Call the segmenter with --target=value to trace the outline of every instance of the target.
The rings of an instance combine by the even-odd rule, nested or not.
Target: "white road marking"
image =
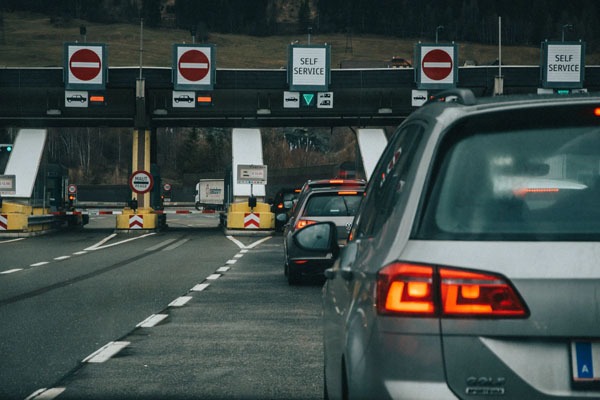
[[[231,267],[224,266],[219,268],[215,271],[217,272],[224,273],[222,272],[227,272],[230,268]]]
[[[240,248],[242,249],[246,247],[245,246],[243,243],[236,239],[232,236],[225,236],[234,243]]]
[[[155,232],[152,232],[147,234],[127,239],[117,242],[105,245],[102,244],[114,237],[117,234],[113,234],[108,237],[104,239],[100,242],[96,244],[85,249],[83,250],[89,251],[103,249],[115,246],[129,242],[147,237],[156,234]]]
[[[153,314],[147,318],[143,321],[136,325],[136,327],[142,327],[146,328],[153,327],[155,326],[168,317],[168,315],[166,314]]]
[[[207,280],[215,280],[221,277],[221,274],[213,274],[209,275],[206,279]]]
[[[72,256],[61,256],[54,258],[54,260],[59,261],[68,259]]]
[[[24,238],[19,238],[11,239],[3,241],[0,241],[0,244],[4,243],[8,243],[13,242],[24,240],[26,238],[22,237]]]
[[[202,283],[194,286],[191,290],[192,291],[202,291],[206,289],[206,288],[211,285],[208,283]]]
[[[173,301],[167,306],[172,307],[181,307],[188,303],[193,297],[189,296],[181,296]]]
[[[232,260],[228,260],[226,263],[226,264],[231,265],[235,264],[237,261],[237,260],[230,259]]]
[[[169,251],[175,249],[190,240],[188,239],[183,239],[163,249],[162,251]]]
[[[82,255],[87,254],[87,251],[80,251],[73,253],[73,255]]]
[[[14,268],[16,269],[12,269],[0,272],[0,274],[9,274],[23,270],[22,268]]]
[[[30,267],[36,267],[45,265],[49,263],[48,261],[44,261],[36,263],[30,265]]]
[[[55,398],[64,392],[67,389],[63,387],[58,387],[56,388],[49,388],[51,389],[43,388],[38,390],[33,393],[24,400],[51,400]]]
[[[245,253],[239,253],[235,255],[234,254],[234,258],[239,258],[243,257]]]
[[[95,363],[102,363],[108,360],[118,353],[130,344],[130,342],[124,341],[112,341],[85,358],[82,362]]]
[[[268,240],[272,237],[270,236],[268,236],[264,238],[254,242],[248,246],[246,246],[247,249],[251,249]]]

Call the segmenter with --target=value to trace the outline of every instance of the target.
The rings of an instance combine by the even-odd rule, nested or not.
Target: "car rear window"
[[[533,129],[487,132],[465,136],[445,149],[425,210],[419,236],[432,239],[521,240],[544,240],[597,239],[600,235],[600,128],[580,126],[571,127],[560,126]]]
[[[356,194],[339,194],[337,193],[315,194],[308,198],[306,206],[302,216],[317,217],[322,216],[326,217],[343,216],[353,216],[356,214],[362,198],[362,192],[356,192]]]

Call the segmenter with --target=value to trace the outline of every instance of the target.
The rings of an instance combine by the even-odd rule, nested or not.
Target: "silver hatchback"
[[[587,399],[600,397],[600,97],[504,97],[500,99],[475,99],[469,92],[459,91],[446,98],[453,102],[433,102],[416,111],[398,128],[376,167],[347,242],[333,267],[324,272],[327,278],[323,291],[323,312],[326,398],[335,399],[472,399],[495,398],[518,399]],[[336,251],[334,227],[328,227],[329,240],[323,240],[325,223],[305,228],[307,237],[313,228],[319,239],[318,251]]]

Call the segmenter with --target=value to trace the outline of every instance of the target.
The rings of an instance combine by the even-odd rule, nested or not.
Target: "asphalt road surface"
[[[114,233],[114,216],[96,216],[84,229],[22,239],[0,238],[0,399],[159,399],[315,399],[323,396],[320,294],[322,281],[314,281],[295,287],[288,286],[283,274],[282,238],[278,236],[227,235],[219,228],[217,215],[192,214],[168,216],[169,229],[154,233]]]

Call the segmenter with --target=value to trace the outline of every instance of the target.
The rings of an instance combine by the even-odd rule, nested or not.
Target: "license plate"
[[[573,383],[577,386],[587,386],[600,384],[600,341],[572,341],[571,346],[572,376]]]

